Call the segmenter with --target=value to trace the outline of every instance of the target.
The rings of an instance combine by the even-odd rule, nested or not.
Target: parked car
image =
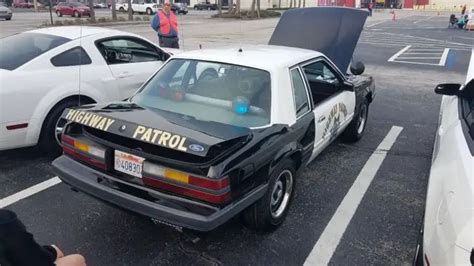
[[[90,16],[91,16],[90,9],[89,7],[84,4],[76,2],[64,3],[66,2],[62,2],[57,4],[54,8],[54,10],[58,17],[62,17],[64,15],[69,15],[73,17]]]
[[[199,3],[194,5],[194,10],[217,10],[217,4],[212,4],[208,2],[201,2]]]
[[[108,5],[105,3],[94,3],[94,8],[102,9],[103,8],[108,8]]]
[[[118,2],[114,5],[116,6],[116,10],[120,12],[125,12],[128,8],[127,9],[127,4],[124,2]]]
[[[65,108],[81,104],[125,99],[131,96],[163,63],[169,56],[171,49],[165,51],[149,41],[137,35],[116,30],[82,26],[84,27],[53,27],[29,31],[0,39],[0,150],[29,146],[39,143],[45,151],[57,146],[55,138],[56,127],[60,130],[62,125],[57,123],[58,119]]]
[[[0,4],[0,19],[4,19],[8,21],[12,19],[13,14],[12,10],[4,5]]]
[[[159,6],[152,0],[133,0],[132,3],[132,9],[134,13],[141,13],[150,15],[154,14],[159,10]],[[126,2],[122,3],[118,10],[121,11],[128,11],[128,4],[129,3]]]
[[[184,3],[173,3],[171,6],[171,10],[176,14],[181,14],[186,15],[188,12],[187,5]]]
[[[361,10],[331,7],[288,10],[284,13],[270,40],[270,45],[235,47],[184,52],[173,56],[128,101],[97,104],[64,110],[62,118],[68,121],[63,129],[61,137],[64,154],[53,162],[54,172],[66,183],[72,187],[107,202],[144,215],[164,224],[204,231],[212,230],[242,212],[246,223],[253,228],[266,231],[274,230],[284,221],[296,188],[297,174],[338,136],[349,142],[357,141],[363,136],[367,122],[369,107],[375,94],[374,80],[371,76],[361,75],[364,69],[362,63],[352,65],[352,75],[346,72],[368,13]],[[293,27],[302,21],[314,26],[297,31]],[[330,20],[335,23],[321,23]]]
[[[427,192],[423,227],[420,236],[415,261],[417,265],[474,265],[474,260],[474,163],[474,68],[470,67],[464,85],[450,83],[438,85],[435,89],[436,94],[443,95],[440,111],[438,128],[436,134]]]
[[[17,8],[32,8],[34,7],[33,3],[27,2],[13,2],[12,7]]]

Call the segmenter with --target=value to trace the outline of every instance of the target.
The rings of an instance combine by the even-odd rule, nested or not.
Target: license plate
[[[121,151],[115,150],[114,159],[114,169],[123,173],[131,175],[137,177],[142,178],[142,171],[144,158],[127,153]]]

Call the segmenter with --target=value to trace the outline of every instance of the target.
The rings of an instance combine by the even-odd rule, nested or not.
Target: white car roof
[[[271,71],[283,67],[289,67],[322,55],[321,53],[315,51],[304,49],[281,46],[267,45],[255,45],[251,46],[247,46],[227,48],[219,48],[195,50],[190,51],[177,54],[173,58],[191,59],[224,63],[239,65]],[[238,52],[241,47],[242,51]]]
[[[78,26],[64,26],[60,27],[51,27],[27,31],[29,33],[36,33],[54,35],[70,39],[78,39],[78,38],[92,35],[99,34],[115,32],[119,33],[126,34],[126,33],[116,30],[100,27]]]

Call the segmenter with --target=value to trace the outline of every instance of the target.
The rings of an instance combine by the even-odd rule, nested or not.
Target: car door
[[[316,134],[312,159],[323,150],[331,141],[335,139],[350,122],[353,118],[355,105],[355,93],[352,91],[345,91],[343,85],[344,79],[331,63],[325,59],[321,58],[305,64],[301,66],[302,71],[307,85],[310,89],[312,101],[314,105],[313,111],[315,118],[315,128]]]
[[[64,12],[63,10],[64,13],[62,14],[67,15],[72,15],[73,13],[73,6],[71,5],[66,5],[63,7],[64,9],[63,8]]]
[[[96,46],[103,56],[115,79],[118,91],[122,96],[125,99],[133,95],[138,88],[158,69],[169,56],[154,45],[144,40],[134,37],[125,36],[127,37],[113,37],[97,41]]]

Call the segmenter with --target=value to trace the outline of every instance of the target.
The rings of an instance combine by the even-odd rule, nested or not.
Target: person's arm
[[[55,248],[51,246],[40,246],[34,239],[33,235],[27,232],[25,227],[13,212],[5,209],[0,209],[0,244],[4,246],[2,248],[5,253],[7,261],[14,265],[36,265],[40,266],[47,265],[54,265],[54,263],[57,258],[57,252]]]
[[[160,23],[158,14],[154,16],[153,17],[153,18],[151,22],[151,26],[157,33],[160,27]],[[159,10],[158,12],[160,12]]]

